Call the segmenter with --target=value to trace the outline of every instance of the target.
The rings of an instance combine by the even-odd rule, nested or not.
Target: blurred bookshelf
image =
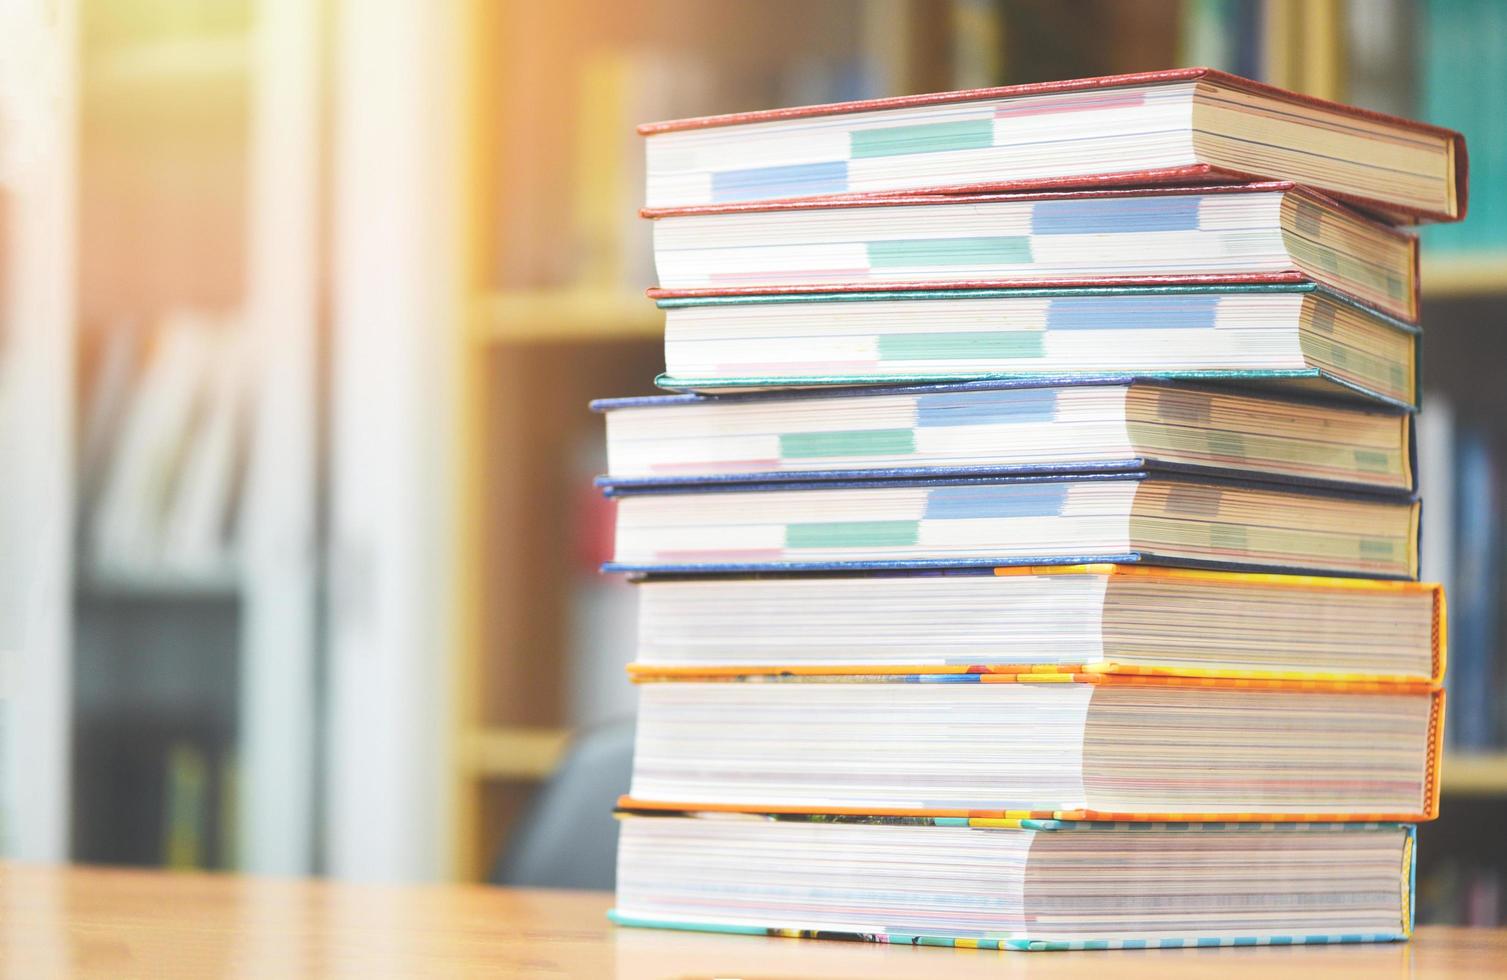
[[[239,629],[244,581],[235,561],[235,458],[242,451],[236,419],[244,410],[244,378],[232,381],[216,366],[238,357],[246,216],[247,109],[251,80],[246,48],[253,7],[240,1],[207,16],[174,18],[165,6],[131,13],[80,3],[79,260],[76,393],[78,425],[73,664],[72,857],[93,862],[232,868],[231,816],[213,804],[230,797],[238,739]],[[192,478],[203,501],[188,508],[184,488]],[[203,426],[210,413],[219,418],[214,437]]]
[[[475,340],[480,343],[523,343],[534,341],[578,340],[588,342],[614,338],[655,339],[663,328],[663,320],[654,303],[641,294],[625,290],[562,289],[531,291],[507,291],[481,297],[474,305],[472,315]]]
[[[592,583],[582,528],[602,523],[581,497],[602,432],[584,408],[590,397],[644,393],[660,364],[660,317],[640,291],[652,281],[645,222],[634,222],[642,181],[632,124],[653,118],[1199,64],[1211,65],[1307,92],[1465,129],[1476,168],[1470,219],[1483,224],[1475,238],[1450,229],[1424,231],[1425,387],[1458,403],[1435,413],[1448,421],[1488,425],[1493,445],[1506,438],[1501,386],[1492,379],[1503,345],[1486,336],[1507,307],[1507,239],[1507,227],[1493,218],[1507,193],[1482,165],[1497,158],[1502,113],[1484,93],[1502,90],[1482,73],[1507,71],[1507,31],[1478,31],[1471,44],[1501,49],[1472,68],[1477,104],[1462,103],[1447,52],[1471,17],[1501,16],[1486,0],[1192,0],[1145,3],[947,2],[716,5],[660,0],[625,14],[606,2],[574,0],[548,13],[474,6],[471,87],[471,329],[461,394],[464,456],[461,640],[457,658],[454,817],[458,876],[483,879],[519,807],[579,727],[602,719],[582,714],[574,689],[632,654],[632,610]],[[1450,747],[1442,777],[1448,823],[1424,828],[1422,874],[1436,876],[1427,914],[1449,922],[1496,914],[1476,899],[1498,886],[1507,858],[1477,839],[1486,814],[1507,799],[1507,739],[1499,726],[1491,742]],[[606,617],[589,652],[578,648],[570,623],[580,615]],[[1440,506],[1425,535],[1459,536],[1454,506]],[[1457,873],[1472,846],[1487,858],[1492,878]],[[1424,474],[1425,483],[1454,498],[1456,477]],[[1501,684],[1505,667],[1463,683]],[[1502,638],[1493,636],[1489,656],[1500,663]],[[1456,676],[1479,668],[1456,661]],[[664,74],[680,82],[666,95]],[[776,29],[798,20],[800,33]]]
[[[462,748],[460,765],[479,778],[498,780],[535,780],[548,776],[560,759],[566,748],[571,734],[570,729],[541,727],[497,728],[475,730]]]
[[[239,593],[242,582],[240,570],[229,563],[219,567],[186,573],[150,566],[142,568],[128,567],[114,567],[104,564],[83,567],[76,579],[76,588],[80,596],[149,599],[159,597],[166,599],[179,599],[232,597]]]
[[[5,572],[34,590],[18,607],[46,609],[56,587],[59,622],[48,650],[23,648],[27,673],[3,729],[9,774],[24,770],[28,786],[6,788],[5,853],[30,859],[296,872],[313,870],[313,746],[295,737],[312,728],[313,689],[297,673],[312,660],[315,629],[298,614],[313,598],[313,466],[313,301],[295,283],[316,265],[289,210],[313,213],[312,200],[299,200],[298,169],[314,172],[313,143],[300,139],[282,96],[317,105],[317,91],[299,90],[299,50],[286,45],[289,25],[319,14],[300,0],[244,0],[208,5],[178,0],[113,5],[82,0],[24,0],[0,14],[0,29],[23,39],[27,56],[0,73],[0,114],[7,139],[39,155],[18,157],[16,184],[25,219],[14,235],[29,281],[43,274],[56,295],[29,299],[27,330],[48,331],[49,356],[24,350],[37,386],[18,429],[43,441],[31,459],[0,438],[0,458],[20,493],[7,499],[6,517],[58,535],[56,554],[22,548],[25,573]],[[281,396],[271,420],[261,393],[274,376]],[[38,481],[46,459],[66,468],[57,485]],[[45,813],[47,843],[27,829]],[[6,105],[13,94],[37,105]]]

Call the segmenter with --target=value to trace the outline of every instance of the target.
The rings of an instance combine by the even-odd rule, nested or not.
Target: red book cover
[[[1001,201],[1030,201],[1237,193],[1296,192],[1337,210],[1346,210],[1344,205],[1323,193],[1285,181],[1265,181],[1247,184],[960,195],[928,194],[871,194],[853,198],[824,198],[789,201],[763,201],[705,205],[656,211],[653,216],[816,210],[861,207],[974,204]],[[868,283],[728,286],[684,289],[649,288],[646,294],[652,299],[716,296],[929,290],[1023,288],[1069,288],[1099,286],[1138,286],[1303,283],[1311,280],[1299,271],[1244,273],[1093,276],[1058,279],[997,279]],[[1388,234],[1410,241],[1413,269],[1410,301],[1411,315],[1389,310],[1391,314],[1414,323],[1419,303],[1418,247],[1416,237],[1357,214],[1358,220],[1373,221]]]
[[[753,123],[974,101],[1087,91],[1097,89],[1205,80],[1223,87],[1448,139],[1454,165],[1457,214],[1417,210],[1355,194],[1329,192],[1351,205],[1396,223],[1444,222],[1464,219],[1467,209],[1468,159],[1463,135],[1453,130],[1298,93],[1209,68],[1186,68],[846,102],[716,115],[642,124],[637,131],[643,135]],[[1153,186],[1159,185],[1263,180],[1269,176],[1198,164],[1192,166],[1068,177],[994,181],[927,188],[926,194],[950,194],[1034,190],[1064,187]],[[678,213],[678,209],[644,209],[646,218]],[[830,196],[834,200],[860,200],[868,195],[858,193]]]

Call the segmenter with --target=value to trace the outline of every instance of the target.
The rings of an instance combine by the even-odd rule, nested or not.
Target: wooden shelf
[[[545,778],[552,772],[568,744],[571,734],[568,729],[516,726],[484,728],[463,735],[459,753],[459,763],[464,774],[474,778],[497,780],[532,781]]]
[[[472,332],[480,343],[534,343],[554,341],[582,341],[656,337],[663,331],[663,316],[651,299],[635,293],[573,289],[520,292],[504,292],[482,296],[474,303]]]
[[[111,87],[196,85],[223,79],[245,80],[250,74],[251,46],[248,36],[234,34],[221,36],[188,36],[135,42],[112,51],[99,60],[94,69],[104,85]]]
[[[1507,293],[1507,252],[1486,252],[1478,254],[1447,255],[1423,259],[1421,273],[1421,286],[1424,298],[1472,296]]]
[[[236,598],[240,593],[243,582],[240,570],[232,565],[198,570],[192,572],[151,566],[119,566],[104,564],[87,564],[81,570],[76,582],[76,590],[83,595],[99,598],[127,598],[179,600]]]
[[[1507,753],[1461,753],[1446,755],[1443,766],[1443,792],[1448,794],[1482,796],[1491,795],[1507,795]]]

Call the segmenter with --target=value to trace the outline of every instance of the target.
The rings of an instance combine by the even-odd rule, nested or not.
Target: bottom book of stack
[[[622,809],[615,921],[623,925],[975,948],[1037,950],[1315,944],[1394,941],[1408,938],[1412,928],[1415,828],[1401,823],[1136,823],[984,818],[674,812]]]

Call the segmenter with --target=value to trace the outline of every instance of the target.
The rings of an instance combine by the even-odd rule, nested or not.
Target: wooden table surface
[[[466,976],[807,978],[970,977],[1092,978],[1181,977],[1375,977],[1507,976],[1507,931],[1425,928],[1408,944],[1333,947],[1067,953],[1015,953],[619,929],[606,922],[609,894],[512,890],[472,886],[372,886],[201,874],[0,864],[0,973],[7,977],[462,977]]]

